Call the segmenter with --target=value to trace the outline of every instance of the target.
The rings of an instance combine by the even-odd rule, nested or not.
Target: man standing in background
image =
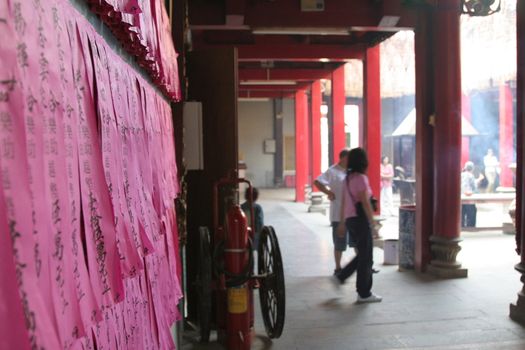
[[[349,233],[348,232],[341,238],[337,233],[337,228],[339,223],[341,210],[341,196],[343,185],[347,175],[347,158],[349,151],[348,149],[343,149],[339,154],[339,161],[330,167],[314,181],[314,184],[319,190],[327,195],[330,202],[330,217],[334,247],[335,270],[334,273],[341,271],[341,263],[342,253],[346,250],[346,246],[355,247],[355,242],[352,241]]]
[[[484,162],[485,176],[488,182],[487,192],[491,193],[495,192],[496,179],[500,171],[499,164],[497,157],[495,156],[492,148],[489,148],[486,155],[484,157]]]
[[[473,173],[474,169],[474,163],[470,161],[467,161],[461,174],[461,187],[462,195],[469,196],[476,192],[477,188],[477,182],[475,177]],[[462,203],[461,210],[461,227],[476,227],[476,221],[477,209],[475,203]]]

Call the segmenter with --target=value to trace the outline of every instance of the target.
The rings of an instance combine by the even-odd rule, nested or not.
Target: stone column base
[[[511,319],[520,324],[525,325],[525,265],[522,263],[515,266],[516,270],[521,273],[521,281],[524,285],[522,289],[518,294],[518,298],[516,303],[510,304],[510,313],[509,315]]]
[[[310,198],[311,204],[308,209],[308,212],[319,212],[323,214],[326,214],[326,208],[323,204],[323,193],[321,192],[311,192],[310,194]]]
[[[458,238],[448,238],[437,236],[430,236],[432,259],[429,266],[427,268],[427,273],[440,278],[464,278],[468,276],[468,270],[461,267],[461,264],[455,259],[461,248],[458,243],[462,240]]]

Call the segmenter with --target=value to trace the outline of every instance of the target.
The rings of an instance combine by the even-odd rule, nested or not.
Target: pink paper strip
[[[108,74],[109,64],[105,49],[103,45],[97,45],[93,40],[91,44],[95,65],[95,74],[97,82],[98,109],[99,123],[101,125],[102,141],[102,149],[106,182],[110,191],[111,199],[115,216],[115,229],[117,233],[117,242],[119,249],[119,253],[122,270],[125,276],[132,276],[143,268],[142,260],[139,254],[137,247],[138,243],[133,243],[133,238],[129,236],[125,220],[128,218],[121,203],[125,203],[124,192],[124,185],[121,174],[122,162],[118,152],[121,147],[114,111],[113,101],[111,95],[110,79]],[[111,61],[115,64],[119,61]]]
[[[89,328],[103,318],[93,290],[86,263],[87,259],[84,253],[84,232],[81,223],[81,208],[82,204],[80,190],[80,183],[77,130],[78,126],[76,115],[78,106],[75,90],[73,68],[72,70],[73,60],[72,52],[78,54],[78,52],[71,49],[77,46],[77,38],[76,25],[72,20],[63,21],[64,27],[61,36],[62,42],[69,44],[65,52],[64,66],[69,68],[64,70],[64,104],[66,111],[64,120],[65,136],[64,140],[66,153],[67,183],[69,198],[69,207],[71,222],[71,230],[69,234],[72,244],[71,248],[73,276],[76,294],[85,328]],[[75,12],[64,10],[62,18],[75,18]]]
[[[29,2],[0,0],[0,13],[11,12],[7,23],[0,22],[0,27],[7,36],[0,49],[3,64],[0,69],[0,224],[11,231],[11,241],[0,246],[0,258],[9,263],[2,265],[2,277],[18,288],[0,289],[0,321],[9,313],[12,326],[7,333],[0,330],[0,347],[23,349],[34,347],[50,349],[173,349],[169,325],[180,316],[176,307],[181,295],[178,258],[178,240],[173,202],[178,189],[170,106],[153,88],[107,47],[106,43],[66,0],[33,1]],[[144,0],[140,4],[147,4],[154,19],[158,21],[163,11]],[[148,17],[148,28],[160,35],[162,25]],[[112,5],[102,0],[98,5],[102,8]],[[113,2],[115,6],[124,4],[121,0]]]
[[[74,66],[78,108],[77,122],[79,126],[78,143],[82,201],[82,207],[88,255],[89,271],[96,296],[103,307],[109,307],[115,302],[122,300],[124,293],[114,227],[114,220],[109,193],[104,178],[102,157],[97,130],[93,96],[93,70],[91,66],[91,58],[87,36],[83,35],[79,39],[76,50],[77,54]]]
[[[35,237],[37,228],[27,214],[34,210],[30,185],[24,119],[19,117],[24,113],[23,79],[19,69],[23,69],[28,66],[28,58],[24,55],[27,44],[18,40],[30,30],[22,9],[22,4],[14,1],[8,9],[3,3],[2,10],[9,14],[7,23],[1,24],[2,32],[6,35],[0,47],[0,56],[3,64],[0,68],[0,151],[1,181],[11,241],[11,259],[15,263],[17,283],[13,287],[17,287],[24,311],[25,323],[13,325],[13,333],[22,334],[22,327],[27,326],[28,339],[31,347],[58,348],[60,343],[56,332],[50,299],[45,298],[49,295],[49,281],[44,281],[42,286],[38,285],[40,266],[45,259],[41,255]]]
[[[39,89],[43,97],[35,107],[40,109],[40,118],[34,118],[41,120],[43,124],[43,162],[44,196],[47,206],[50,210],[49,216],[45,219],[51,223],[52,246],[50,248],[50,271],[54,305],[58,329],[64,349],[70,348],[77,338],[86,335],[85,326],[83,322],[76,293],[73,266],[72,241],[66,237],[72,230],[71,218],[69,210],[69,195],[67,187],[61,175],[67,173],[66,163],[64,119],[67,113],[63,89],[58,88],[72,79],[67,77],[65,72],[58,68],[65,66],[60,30],[61,22],[59,10],[54,1],[50,0],[47,7],[31,7],[38,11],[31,13],[38,23],[39,40],[45,40],[48,45],[59,50],[47,50],[47,46],[35,44],[38,53],[39,61],[60,62],[49,66],[46,79],[41,80]],[[25,129],[30,131],[31,123]]]
[[[17,281],[15,263],[13,256],[12,243],[8,235],[4,233],[9,232],[8,219],[6,215],[6,208],[3,193],[4,192],[0,191],[0,231],[4,234],[0,234],[0,257],[2,261],[0,265],[0,274],[2,277],[2,284],[0,284],[0,325],[12,325],[9,327],[0,327],[0,349],[12,349],[29,350],[30,346],[28,333],[25,327],[24,311],[17,288]],[[4,10],[0,3],[0,13]]]

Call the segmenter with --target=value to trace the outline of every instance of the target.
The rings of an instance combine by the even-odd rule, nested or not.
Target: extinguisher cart
[[[265,226],[260,234],[257,255],[257,274],[255,270],[254,254],[252,245],[255,229],[254,208],[250,209],[251,224],[249,228],[247,218],[239,206],[237,188],[239,183],[246,183],[249,191],[253,191],[251,184],[248,180],[235,178],[219,180],[214,187],[214,221],[213,236],[207,228],[200,228],[199,233],[200,237],[199,250],[200,255],[198,276],[196,285],[199,299],[199,321],[201,342],[208,342],[212,325],[217,329],[219,341],[229,350],[237,350],[250,349],[254,327],[254,315],[253,290],[258,288],[262,315],[267,333],[270,338],[279,338],[283,331],[285,315],[285,285],[281,253],[275,231],[271,226]]]

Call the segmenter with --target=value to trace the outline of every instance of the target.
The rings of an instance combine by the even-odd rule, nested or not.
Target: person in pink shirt
[[[394,170],[392,166],[389,162],[388,156],[383,156],[381,165],[380,169],[381,177],[381,214],[383,215],[394,216],[393,199],[393,193],[392,186],[393,184]]]
[[[373,218],[373,210],[371,202],[372,193],[367,175],[368,163],[367,153],[361,148],[355,148],[350,151],[348,155],[348,174],[343,187],[341,213],[338,229],[338,232],[342,237],[348,229],[357,246],[357,255],[338,273],[333,276],[332,280],[335,286],[338,287],[343,284],[353,273],[357,271],[356,287],[358,295],[357,302],[361,303],[380,302],[383,298],[372,293],[373,273],[372,269],[373,263],[373,233],[377,234],[379,223]]]

